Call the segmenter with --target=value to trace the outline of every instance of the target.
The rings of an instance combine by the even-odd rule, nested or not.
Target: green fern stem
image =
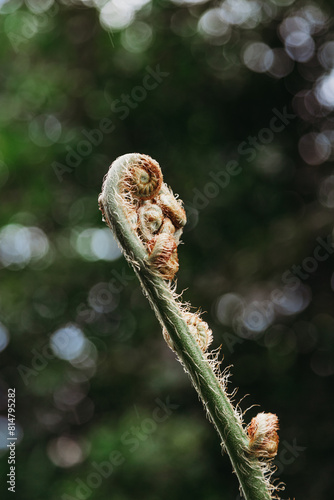
[[[242,424],[242,416],[232,405],[226,390],[225,376],[219,373],[218,364],[215,354],[204,353],[198,344],[183,314],[183,306],[176,298],[169,281],[163,278],[150,261],[148,251],[135,228],[136,224],[133,216],[139,205],[136,201],[132,206],[132,199],[136,195],[129,176],[133,168],[137,168],[139,159],[144,155],[128,154],[117,159],[112,165],[105,179],[99,201],[106,223],[113,231],[122,248],[126,258],[132,266],[141,284],[144,294],[148,299],[161,325],[168,333],[180,361],[191,380],[206,410],[220,437],[223,449],[227,451],[240,484],[241,490],[246,500],[271,500],[274,489],[266,476],[266,468],[255,454],[250,453],[249,438]]]

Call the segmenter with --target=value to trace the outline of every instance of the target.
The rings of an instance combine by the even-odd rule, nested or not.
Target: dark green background
[[[185,203],[189,219],[179,251],[178,289],[193,306],[202,308],[214,334],[214,347],[222,346],[223,366],[232,365],[231,389],[239,387],[235,401],[250,393],[240,406],[244,410],[258,403],[244,415],[247,423],[259,411],[275,412],[280,418],[279,478],[287,484],[282,499],[329,500],[334,487],[333,428],[333,255],[328,255],[294,292],[307,303],[294,314],[281,314],[278,306],[266,329],[245,339],[238,334],[236,324],[222,324],[217,311],[219,298],[231,292],[264,319],[254,300],[272,308],[271,291],[283,289],[282,275],[313,255],[319,237],[326,239],[333,229],[333,189],[331,156],[313,166],[299,155],[298,143],[305,134],[334,129],[331,112],[320,108],[312,114],[297,106],[296,94],[314,88],[319,78],[331,72],[320,64],[316,55],[305,62],[294,61],[292,72],[281,78],[247,68],[242,55],[248,43],[260,41],[275,49],[285,46],[277,29],[285,18],[306,15],[309,2],[263,2],[261,22],[231,26],[227,38],[205,36],[196,30],[200,16],[219,2],[204,2],[193,5],[154,0],[136,13],[134,28],[104,30],[93,2],[56,2],[41,15],[39,2],[10,1],[1,7],[0,135],[0,248],[13,248],[13,233],[25,227],[38,227],[48,239],[49,249],[43,256],[7,264],[0,255],[0,322],[9,334],[9,343],[1,354],[1,415],[7,414],[7,388],[15,387],[19,439],[16,450],[16,495],[21,500],[52,500],[76,498],[77,480],[85,482],[94,469],[91,463],[109,460],[111,452],[119,450],[124,460],[85,497],[94,500],[238,499],[238,485],[227,456],[221,456],[219,442],[186,375],[164,342],[159,325],[134,276],[122,257],[111,261],[84,256],[76,250],[76,235],[87,229],[105,229],[96,202],[107,167],[117,156],[134,151],[151,155],[161,164],[165,180]],[[68,324],[77,325],[91,344],[86,368],[62,359],[35,356],[48,346],[51,334]],[[269,125],[274,109],[282,110],[299,115],[269,142],[253,149],[254,154],[240,154],[240,145]],[[113,130],[97,140],[75,169],[65,160],[70,147],[75,151],[86,137],[83,132],[97,130],[105,118],[113,122]],[[127,111],[119,112],[119,100],[142,84],[147,73],[158,66],[167,76]],[[232,159],[238,161],[241,171],[206,201],[197,193],[209,192],[210,172],[220,173]],[[312,36],[317,50],[332,37],[333,3],[317,2],[327,20]],[[165,421],[151,424],[157,401],[168,401],[177,406]],[[1,498],[14,498],[6,489],[7,454],[1,449]],[[124,436],[143,425],[148,430],[130,445]],[[107,284],[125,272],[126,278],[118,292]],[[110,299],[103,309],[99,301],[101,286]],[[60,461],[77,454],[80,458],[67,467]],[[152,41],[146,44],[140,33],[152,31]],[[36,370],[22,378],[22,366]]]

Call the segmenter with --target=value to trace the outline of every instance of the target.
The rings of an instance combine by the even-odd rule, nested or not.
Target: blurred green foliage
[[[179,251],[180,265],[178,289],[193,306],[201,306],[224,358],[222,366],[234,364],[231,387],[240,387],[236,400],[250,394],[241,404],[243,411],[255,404],[279,415],[281,444],[276,462],[278,477],[288,485],[281,498],[328,499],[333,489],[333,376],[334,372],[333,259],[329,239],[333,228],[334,184],[332,169],[334,130],[333,126],[333,3],[285,0],[220,2],[175,0],[74,1],[0,0],[0,131],[0,269],[0,335],[1,365],[0,417],[2,498],[11,498],[7,488],[7,389],[16,388],[16,493],[21,500],[90,500],[238,499],[238,486],[227,457],[221,456],[219,443],[183,370],[165,344],[157,322],[134,277],[101,219],[96,202],[107,167],[119,155],[135,151],[151,155],[161,164],[166,182],[183,198],[189,219]],[[276,112],[296,115],[279,132],[270,127]],[[244,417],[248,421],[258,412],[255,406]],[[225,175],[230,161],[235,161],[233,174]],[[176,407],[166,411],[166,400]]]

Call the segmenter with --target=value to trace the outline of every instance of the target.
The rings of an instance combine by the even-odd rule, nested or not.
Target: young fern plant
[[[222,447],[228,454],[240,484],[240,491],[246,500],[268,500],[276,498],[278,487],[271,484],[272,467],[271,462],[277,453],[278,441],[278,417],[270,413],[260,413],[245,427],[242,414],[238,406],[234,407],[227,389],[228,369],[221,373],[217,352],[209,352],[208,348],[212,340],[212,333],[206,322],[201,319],[199,314],[190,312],[189,306],[182,304],[174,290],[173,279],[179,267],[177,249],[186,220],[186,216],[180,200],[176,198],[164,182],[159,164],[148,156],[135,153],[121,156],[112,163],[104,180],[99,200],[99,206],[105,222],[112,230],[121,247],[126,258],[133,268],[141,284],[144,294],[148,299],[162,327],[163,335],[168,345],[177,355],[179,360],[188,374],[207,412],[209,420],[213,423],[220,437]]]

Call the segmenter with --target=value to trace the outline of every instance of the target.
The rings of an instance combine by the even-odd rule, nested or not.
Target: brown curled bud
[[[212,332],[207,323],[201,319],[198,315],[193,313],[188,312],[183,314],[186,321],[190,331],[193,336],[198,344],[203,353],[204,353],[212,342]]]
[[[157,235],[148,242],[147,247],[149,254],[149,261],[152,267],[154,267],[162,276],[165,280],[172,280],[179,268],[177,250],[177,246],[173,236],[166,233],[162,233]]]
[[[170,218],[176,228],[180,228],[186,225],[186,216],[185,211],[182,207],[181,203],[175,198],[173,194],[169,189],[166,184],[163,184],[160,192],[158,202],[166,216]]]
[[[160,235],[162,233],[166,233],[172,235],[176,234],[175,233],[175,227],[172,222],[168,217],[165,217],[162,225],[159,231]]]
[[[156,204],[149,200],[150,201],[144,201],[142,206],[138,210],[138,215],[139,231],[141,235],[145,241],[152,239],[159,230],[162,225],[164,219],[162,211],[160,207]]]
[[[204,353],[212,342],[212,332],[205,321],[204,321],[196,314],[188,312],[183,313],[183,317],[186,322],[191,334],[194,338],[202,351]],[[166,329],[163,329],[163,336],[166,342],[172,350],[175,350],[174,344],[169,335]]]
[[[274,414],[261,412],[254,417],[247,429],[249,440],[249,449],[252,454],[258,457],[268,458],[270,459],[276,456],[278,447],[279,439],[277,432],[279,428],[278,417]]]
[[[131,166],[129,170],[129,174],[126,180],[130,185],[133,196],[142,200],[146,200],[154,198],[160,191],[163,179],[161,170],[159,164],[149,156],[145,155],[139,155],[138,159]]]

